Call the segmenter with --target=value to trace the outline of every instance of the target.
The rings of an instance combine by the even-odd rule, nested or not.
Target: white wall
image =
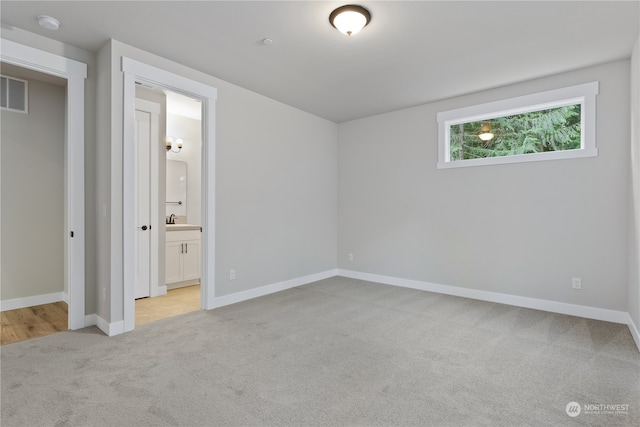
[[[217,88],[218,92],[216,127],[216,272],[215,277],[216,297],[333,269],[336,264],[336,246],[337,125],[176,63],[113,40],[99,52],[99,72],[109,86],[108,100],[100,99],[100,105],[107,101],[109,114],[98,114],[99,142],[110,147],[110,165],[108,176],[99,173],[98,190],[109,192],[109,241],[101,241],[102,250],[109,250],[110,257],[100,258],[99,274],[108,270],[110,275],[106,299],[102,298],[103,289],[99,289],[100,299],[98,315],[109,323],[117,322],[123,319],[122,234],[122,133],[123,78],[120,71],[121,57],[125,56],[201,82]],[[231,282],[227,276],[230,269],[236,269],[237,279]]]
[[[631,62],[631,149],[631,199],[629,221],[630,226],[629,239],[629,289],[628,296],[629,304],[628,308],[630,316],[634,324],[632,327],[637,344],[640,349],[640,228],[640,36],[633,50]]]
[[[2,222],[1,226],[2,260],[2,285],[0,297],[2,301],[54,293],[62,293],[64,289],[64,167],[66,87],[36,80],[28,79],[29,101],[29,114],[3,110],[1,114],[1,143],[2,157],[1,172]],[[15,77],[22,76],[9,73]]]
[[[339,125],[339,165],[338,268],[406,279],[622,311],[627,312],[627,262],[629,175],[629,60],[608,64],[345,123]],[[436,169],[438,149],[436,114],[441,111],[598,80],[601,84],[597,104],[597,144],[600,156],[593,158],[440,170]],[[571,289],[571,277],[582,277],[583,290]],[[347,261],[347,253],[354,253],[354,262]]]
[[[187,166],[187,186],[186,211],[187,221],[189,224],[202,225],[201,215],[202,211],[201,194],[201,166],[202,152],[201,121],[185,117],[172,114],[168,114],[167,119],[166,134],[176,139],[179,138],[183,140],[183,147],[181,151],[177,153],[166,151],[166,160],[176,160],[186,162]],[[171,208],[168,204],[166,208]]]

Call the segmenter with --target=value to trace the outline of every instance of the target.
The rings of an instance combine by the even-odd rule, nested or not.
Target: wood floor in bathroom
[[[170,290],[164,295],[152,298],[145,298],[136,300],[136,305],[135,309],[136,315],[135,325],[138,326],[155,321],[198,310],[200,309],[200,285],[194,285]]]
[[[67,304],[63,302],[52,303],[19,309],[5,311],[1,313],[1,327],[0,344],[4,345],[48,335],[62,331],[67,330],[68,320]],[[171,317],[200,309],[200,285],[195,285],[167,291],[167,295],[151,298],[147,298],[136,300],[136,326],[138,326],[158,320]]]

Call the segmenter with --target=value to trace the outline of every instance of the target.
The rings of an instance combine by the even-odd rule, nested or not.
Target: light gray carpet
[[[146,325],[130,333],[108,339],[95,328],[66,332],[1,347],[1,426],[78,425],[144,426],[167,425],[196,426],[309,426],[429,425],[442,426],[640,425],[640,356],[626,326],[336,277],[290,290],[208,312],[196,312]],[[629,405],[627,413],[583,413],[572,419],[564,410],[571,400],[584,405]]]

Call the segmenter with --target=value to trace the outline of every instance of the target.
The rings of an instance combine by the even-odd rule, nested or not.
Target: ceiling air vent
[[[27,93],[28,81],[2,75],[0,77],[1,81],[0,86],[0,106],[3,109],[27,113],[28,112],[27,108],[28,98]]]

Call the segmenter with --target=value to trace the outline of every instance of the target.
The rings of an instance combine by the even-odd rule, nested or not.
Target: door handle
[[[188,253],[188,243],[185,243],[185,253]]]
[[[181,244],[181,254],[185,253],[184,252],[184,244]]]
[[[144,231],[147,230],[147,226],[145,225],[144,225],[140,228]]]

